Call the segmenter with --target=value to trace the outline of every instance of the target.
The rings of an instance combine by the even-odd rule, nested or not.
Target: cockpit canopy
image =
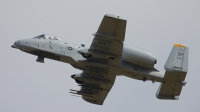
[[[32,38],[35,39],[43,39],[56,40],[62,40],[54,36],[43,34],[41,35],[40,35],[36,37]]]

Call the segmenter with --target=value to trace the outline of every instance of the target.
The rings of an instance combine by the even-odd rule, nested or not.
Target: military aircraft
[[[153,66],[156,64],[157,60],[154,55],[146,51],[133,47],[124,44],[126,24],[126,20],[121,18],[121,17],[109,14],[106,14],[103,19],[96,33],[93,34],[94,38],[88,50],[83,43],[80,46],[69,43],[62,40],[54,36],[43,34],[33,38],[34,39],[25,39],[16,41],[12,47],[20,50],[27,53],[37,56],[37,62],[44,63],[44,58],[46,58],[55,60],[71,64],[75,68],[82,70],[82,73],[74,74],[71,76],[81,88],[80,90],[75,90],[71,89],[70,92],[72,94],[81,95],[83,100],[94,104],[103,105],[104,101],[112,87],[115,81],[116,76],[121,75],[131,78],[139,80],[144,81],[160,82],[161,84],[156,93],[156,97],[159,99],[165,99],[178,100],[182,89],[182,86],[186,84],[184,81],[188,70],[188,54],[189,48],[181,44],[174,44],[174,45],[164,67],[166,71],[164,72],[160,72]]]

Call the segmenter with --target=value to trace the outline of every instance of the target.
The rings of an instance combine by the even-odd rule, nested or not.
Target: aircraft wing
[[[118,16],[110,15],[108,15],[108,14],[104,16],[102,21],[96,33],[92,34],[95,36],[89,49],[87,50],[89,51],[79,51],[79,53],[81,53],[90,54],[93,58],[97,58],[108,59],[110,65],[119,65],[121,58],[123,47],[123,42],[125,38],[126,20],[123,19]]]
[[[111,72],[114,71],[115,66],[119,66],[120,64],[122,54],[123,46],[123,42],[125,37],[126,21],[118,16],[110,15],[105,15],[97,31],[94,35],[95,36],[89,49],[85,49],[81,51],[77,51],[84,56],[82,57],[88,58],[85,60],[79,60],[80,63],[84,64],[86,68],[84,69],[82,73],[76,76],[72,76],[72,78],[76,79],[83,82],[79,85],[82,88],[78,91],[72,89],[70,93],[75,94],[82,95],[82,98],[86,101],[94,104],[103,105],[103,103],[114,83],[116,76],[117,75]]]
[[[115,81],[116,75],[114,74],[109,73],[107,74],[99,74],[88,72],[83,72],[81,75],[82,79],[79,79],[83,81],[84,79],[84,82],[78,86],[81,86],[81,89],[79,91],[75,90],[71,90],[71,92],[69,93],[75,94],[82,95],[82,98],[86,101],[90,103],[101,105],[103,105],[103,103],[112,87]],[[94,68],[97,69],[99,68]]]

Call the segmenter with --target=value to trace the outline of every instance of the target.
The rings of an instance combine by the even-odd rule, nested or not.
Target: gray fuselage
[[[19,40],[15,42],[13,47],[17,48],[25,52],[38,56],[38,59],[47,58],[67,63],[71,64],[74,67],[78,69],[83,70],[87,69],[88,66],[93,66],[94,70],[100,68],[100,66],[104,66],[106,69],[106,64],[101,64],[103,65],[88,62],[88,60],[81,55],[78,51],[86,49],[85,47],[79,46],[60,40],[40,39],[25,39],[23,40]],[[113,73],[119,75],[123,75],[132,78],[140,80],[148,80],[161,82],[163,81],[164,73],[159,72],[159,71],[154,68],[154,64],[156,63],[156,58],[151,54],[150,53],[140,49],[126,45],[123,46],[122,58],[120,63],[119,66],[116,66],[108,69],[112,69]]]

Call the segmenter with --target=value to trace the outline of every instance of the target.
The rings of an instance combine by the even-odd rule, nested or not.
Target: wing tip
[[[104,16],[116,19],[125,20],[119,16],[117,16],[113,14],[107,14]]]

